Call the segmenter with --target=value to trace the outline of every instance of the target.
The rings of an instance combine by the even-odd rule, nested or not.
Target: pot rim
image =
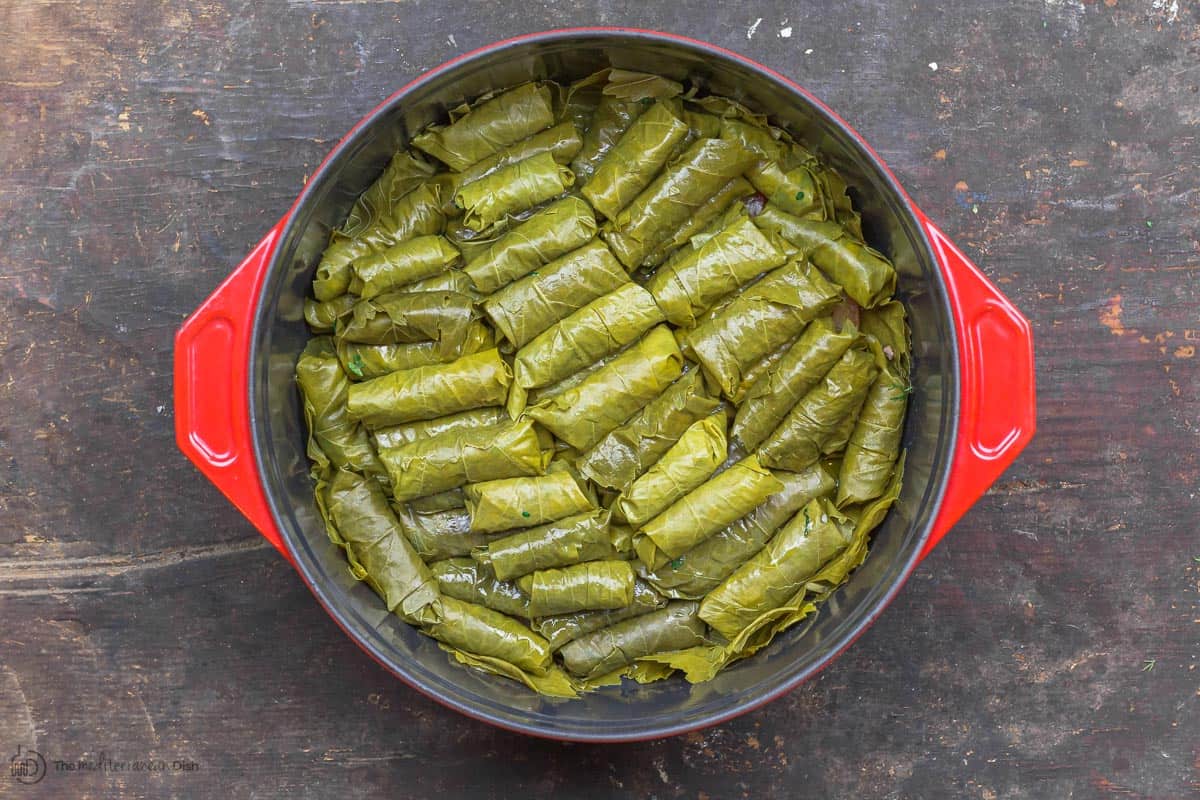
[[[940,262],[922,223],[923,216],[881,157],[840,115],[792,79],[746,56],[713,44],[685,36],[640,28],[594,26],[547,30],[508,38],[472,50],[425,71],[398,89],[365,115],[340,139],[314,171],[282,220],[265,275],[276,275],[281,268],[280,257],[296,219],[297,211],[310,201],[340,155],[354,147],[370,128],[426,83],[477,58],[528,45],[599,35],[634,41],[662,42],[737,63],[763,80],[775,83],[820,114],[825,123],[845,136],[877,172],[910,222],[940,290],[938,301],[950,333],[943,345],[948,349],[952,390],[944,399],[940,435],[944,449],[938,453],[925,495],[929,509],[899,573],[863,616],[809,666],[754,699],[688,722],[614,734],[564,733],[548,725],[516,723],[447,696],[430,687],[370,641],[358,635],[345,618],[346,614],[303,560],[285,520],[284,504],[267,484],[263,467],[270,444],[267,434],[270,422],[253,376],[264,338],[263,328],[271,324],[266,288],[270,278],[264,281],[255,302],[247,382],[249,417],[257,473],[272,517],[302,579],[324,609],[348,637],[380,665],[414,689],[442,705],[466,716],[510,731],[560,741],[611,743],[643,741],[668,737],[720,724],[756,709],[784,695],[819,673],[859,638],[894,600],[922,557],[943,500],[956,449],[961,385],[957,329],[959,322],[952,310]]]

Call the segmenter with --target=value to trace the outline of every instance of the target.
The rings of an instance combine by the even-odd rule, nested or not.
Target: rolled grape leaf
[[[888,300],[895,291],[896,281],[896,270],[884,256],[851,236],[842,225],[836,222],[821,222],[804,220],[769,206],[754,222],[765,230],[773,231],[795,246],[833,281],[843,287],[847,295],[864,308],[871,308]]]
[[[755,155],[735,143],[717,139],[700,139],[673,162],[613,220],[605,232],[607,242],[619,260],[629,268],[637,267],[661,244],[684,224],[690,217],[731,180],[740,174],[755,161]]]
[[[329,301],[319,302],[311,298],[306,298],[304,302],[304,316],[311,332],[315,334],[323,334],[332,333],[338,321],[343,318],[349,316],[358,298],[349,294],[344,294]]]
[[[908,384],[889,369],[883,369],[875,380],[867,396],[847,445],[840,472],[837,502],[838,507],[869,501],[883,494],[894,466],[898,458],[908,397]]]
[[[559,649],[568,642],[599,629],[607,627],[623,620],[642,615],[664,607],[667,601],[645,582],[635,581],[632,601],[620,609],[596,611],[587,611],[568,614],[547,616],[534,620],[533,627],[549,641],[553,650]]]
[[[808,218],[815,213],[818,219],[824,218],[824,207],[818,182],[812,171],[804,166],[799,166],[785,172],[777,162],[770,161],[760,163],[747,172],[747,178],[758,191],[765,196],[769,204],[787,213],[803,218]]]
[[[539,617],[593,610],[609,610],[626,608],[633,602],[635,578],[634,572],[628,561],[610,560],[606,561],[591,561],[556,569],[539,570],[518,579],[516,583],[529,597],[531,616]]]
[[[507,413],[500,407],[485,407],[431,419],[374,429],[371,434],[377,448],[381,449],[398,447],[452,431],[467,430],[497,425],[510,421]]]
[[[500,479],[468,485],[464,492],[473,530],[480,532],[496,532],[539,525],[596,509],[595,498],[588,494],[569,470],[557,470],[541,476]]]
[[[678,601],[668,604],[665,608],[629,619],[578,638],[566,644],[560,651],[567,671],[577,676],[591,678],[607,674],[640,658],[655,653],[679,650],[704,643],[705,625],[698,615],[698,603]]]
[[[383,470],[365,431],[359,423],[349,417],[347,406],[349,382],[339,363],[331,341],[327,336],[309,340],[297,363],[296,378],[303,401],[304,416],[310,433],[308,455],[315,464],[325,467],[326,459],[336,467],[345,467],[369,474],[383,474]]]
[[[769,274],[743,292],[715,317],[686,334],[686,348],[693,352],[707,373],[728,397],[734,397],[746,371],[760,360],[799,334],[809,321],[829,311],[841,298],[838,289],[805,261],[793,261]]]
[[[483,310],[499,332],[516,348],[522,347],[555,323],[564,319],[593,301],[616,290],[630,281],[623,267],[600,240],[594,239],[581,247],[554,260],[524,277],[502,288],[484,301]]]
[[[381,450],[379,456],[392,480],[393,496],[399,502],[445,491],[467,484],[503,478],[543,474],[549,460],[531,420],[522,420],[491,427],[450,431],[397,448]]]
[[[859,349],[851,349],[846,351],[820,382],[797,403],[757,451],[763,463],[772,468],[800,470],[816,462],[829,440],[835,435],[839,424],[861,404],[878,372],[870,352]]]
[[[582,456],[579,465],[581,474],[603,486],[622,491],[673,446],[689,426],[716,411],[721,401],[710,393],[700,370],[693,369],[673,383],[625,424],[610,432]]]
[[[413,138],[412,145],[438,159],[455,171],[462,171],[501,150],[553,125],[555,121],[552,103],[552,93],[548,86],[529,83],[503,93],[481,103],[450,125],[430,128]]]
[[[610,293],[595,300],[541,333],[517,352],[513,364],[514,382],[527,389],[548,386],[616,352],[665,319],[651,294],[635,283],[628,282]]]
[[[581,514],[534,528],[526,529],[492,541],[485,547],[473,552],[471,556],[491,567],[500,580],[511,580],[536,571],[567,566],[587,561],[616,558],[620,551],[609,525],[609,512],[602,510]]]
[[[611,220],[647,186],[665,164],[677,145],[688,132],[688,126],[676,114],[668,103],[660,101],[650,106],[632,125],[600,161],[594,173],[581,191],[594,208]]]
[[[777,535],[757,554],[737,570],[701,601],[699,616],[726,639],[733,640],[749,625],[762,615],[787,602],[803,588],[806,581],[848,546],[853,529],[828,501],[813,500],[791,519]]]
[[[616,515],[635,528],[650,520],[705,482],[727,458],[726,419],[724,414],[713,414],[692,424],[666,453],[620,495],[613,506]]]
[[[413,623],[427,620],[432,606],[440,600],[435,580],[408,540],[400,534],[400,527],[392,514],[380,483],[376,480],[341,468],[334,473],[328,488],[327,507],[332,522],[342,539],[356,577],[367,582],[383,599],[388,610]]]
[[[460,188],[454,196],[454,204],[464,211],[463,225],[472,230],[483,231],[507,216],[527,209],[561,194],[574,184],[574,176],[568,168],[557,163],[549,153],[540,153],[525,160],[504,167],[487,176]]]
[[[700,600],[764,547],[784,524],[811,500],[831,496],[836,488],[835,476],[819,462],[800,472],[779,471],[771,473],[783,484],[783,489],[774,494],[748,514],[712,536],[659,570],[647,573],[645,580],[668,597]]]
[[[345,222],[338,232],[342,236],[353,239],[363,235],[387,215],[403,197],[429,180],[436,169],[427,162],[407,151],[401,151],[395,154],[381,175],[356,201]]]
[[[711,536],[749,513],[783,488],[783,484],[752,455],[732,465],[680,499],[640,528],[634,539],[634,547],[642,561],[650,570],[657,570],[670,561],[679,557]]]
[[[576,174],[578,185],[587,185],[601,160],[618,141],[624,133],[645,110],[647,106],[639,101],[628,100],[610,96],[602,96],[599,102],[590,124],[583,138],[582,148],[571,163],[572,171]]]
[[[740,216],[735,222],[714,236],[698,248],[681,251],[682,255],[667,262],[648,280],[647,287],[669,320],[675,325],[690,326],[695,324],[697,315],[702,313],[723,297],[751,281],[755,276],[784,264],[787,256],[769,241],[747,216]]]
[[[736,406],[743,402],[749,390],[758,379],[774,369],[788,349],[795,341],[791,340],[782,345],[747,368],[742,373],[740,382],[729,398]]]
[[[409,503],[392,504],[392,508],[406,538],[424,561],[431,562],[458,557],[468,556],[476,548],[484,547],[498,537],[470,531],[469,514],[466,509],[461,507],[430,513],[420,513]]]
[[[697,139],[706,138],[720,138],[722,120],[716,116],[705,112],[693,110],[685,106],[683,117],[689,128],[686,144],[689,145]]]
[[[668,255],[677,249],[688,244],[692,237],[706,228],[730,209],[740,200],[754,194],[754,189],[743,177],[737,176],[730,180],[698,208],[667,238],[642,260],[644,265],[655,266],[666,260]]]
[[[443,595],[467,602],[475,603],[516,618],[527,619],[531,618],[529,597],[515,584],[497,579],[490,569],[467,557],[445,559],[431,564],[430,569]]]
[[[399,371],[353,385],[349,389],[348,408],[351,417],[364,422],[369,428],[435,418],[471,409],[502,404],[506,398],[511,377],[509,368],[495,348],[463,357],[447,364],[440,364]]]
[[[459,347],[447,353],[441,341],[425,341],[416,343],[373,345],[342,341],[338,341],[337,350],[339,359],[352,380],[367,380],[402,370],[414,369],[418,367],[449,363],[465,355],[470,355],[495,348],[496,344],[491,328],[478,319],[470,323]]]
[[[735,416],[732,431],[733,437],[749,450],[757,448],[806,394],[815,387],[844,354],[858,337],[858,330],[848,321],[840,332],[836,330],[831,319],[826,317],[813,321],[788,349],[775,367],[759,378],[750,389]]]
[[[460,172],[444,173],[445,187],[443,191],[443,197],[451,200],[458,189],[492,174],[503,168],[547,152],[558,164],[568,164],[582,146],[582,140],[576,127],[570,121],[561,123],[510,146]]]
[[[436,621],[427,624],[424,629],[429,635],[459,650],[498,659],[535,674],[547,674],[553,665],[553,656],[548,643],[544,638],[513,618],[478,604],[467,602],[448,596],[442,596],[440,612]]]
[[[752,124],[736,117],[726,117],[719,120],[719,136],[724,139],[735,141],[744,148],[753,152],[761,159],[776,162],[782,161],[787,155],[787,143],[782,141],[778,129]]]
[[[420,236],[394,245],[356,260],[352,265],[354,273],[363,283],[360,293],[363,298],[372,298],[394,289],[437,275],[455,263],[459,257],[458,251],[443,236]]]
[[[349,288],[353,274],[350,266],[354,260],[417,236],[440,234],[446,224],[438,193],[430,184],[424,184],[404,196],[376,222],[355,238],[346,238],[335,233],[330,244],[322,255],[313,284],[313,294],[318,301],[327,301],[345,293]]]
[[[579,198],[568,196],[535,213],[524,222],[506,233],[470,259],[465,269],[477,291],[489,294],[588,242],[596,233],[597,227],[593,212],[586,202]]]
[[[865,312],[862,316],[862,331],[879,343],[885,362],[881,366],[887,365],[900,378],[907,379],[911,369],[911,357],[908,327],[906,321],[906,312],[903,304],[897,301],[892,301]]]
[[[474,316],[473,301],[469,296],[450,292],[423,292],[419,293],[388,293],[357,303],[349,320],[339,329],[337,336],[340,341],[370,344],[397,344],[432,341],[439,345],[435,348],[440,355],[449,355],[460,351]]]
[[[682,357],[674,337],[666,326],[658,326],[579,384],[555,396],[539,401],[528,409],[529,416],[547,428],[558,438],[580,451],[590,447],[664,391],[681,373]]]

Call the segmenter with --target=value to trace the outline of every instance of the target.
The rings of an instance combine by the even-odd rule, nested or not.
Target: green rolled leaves
[[[453,170],[461,171],[509,146],[553,125],[555,121],[553,110],[551,89],[547,86],[529,83],[508,91],[479,104],[449,125],[441,127],[435,126],[414,137],[411,144],[443,162]]]
[[[536,571],[567,566],[587,561],[615,558],[620,552],[609,525],[609,514],[605,511],[595,511],[577,515],[541,526],[520,531],[494,541],[472,555],[491,567],[499,579],[511,580]]]
[[[576,386],[531,406],[526,413],[572,447],[581,450],[590,447],[665,390],[681,373],[683,360],[674,337],[666,327],[660,325]]]
[[[548,153],[540,153],[525,160],[504,167],[487,176],[460,188],[454,196],[455,206],[464,211],[463,224],[471,230],[484,231],[507,216],[527,209],[561,194],[574,184],[574,176],[569,169],[561,165]]]
[[[719,313],[686,335],[686,343],[708,374],[727,396],[734,398],[746,372],[760,360],[801,332],[808,322],[831,309],[840,297],[837,287],[829,283],[819,272],[803,261],[794,261],[774,271],[746,290]]]
[[[705,482],[727,458],[726,419],[723,414],[714,414],[692,424],[653,466],[634,481],[618,498],[613,505],[614,511],[620,518],[635,528],[650,520]]]
[[[496,329],[515,347],[521,348],[549,327],[580,310],[589,303],[613,292],[630,281],[623,267],[600,240],[594,239],[586,244],[558,258],[500,289],[483,301],[483,310]]]
[[[689,426],[718,409],[721,400],[710,392],[700,371],[693,369],[675,381],[627,422],[606,435],[581,457],[579,464],[581,473],[602,486],[623,490],[671,448]]]
[[[310,433],[309,456],[316,464],[332,463],[334,467],[346,467],[363,472],[377,474],[383,472],[364,428],[348,414],[347,403],[349,382],[340,364],[330,339],[322,337],[310,340],[297,362],[296,379],[302,396],[305,419]]]
[[[498,659],[535,674],[547,674],[553,665],[553,656],[549,644],[544,638],[513,618],[483,606],[448,596],[442,596],[438,618],[424,628],[429,635],[459,650]]]
[[[723,297],[749,282],[757,275],[780,266],[786,261],[786,254],[770,242],[748,217],[741,216],[698,248],[682,251],[682,256],[662,266],[647,282],[647,287],[670,321],[678,326],[693,326],[698,316]]]
[[[665,320],[651,293],[635,283],[626,283],[614,291],[595,300],[541,333],[517,352],[513,364],[514,379],[517,385],[527,388],[543,387],[563,379],[613,353],[642,336],[646,331]]]
[[[846,352],[817,385],[798,402],[757,451],[762,463],[773,468],[797,470],[802,469],[817,461],[837,433],[838,425],[861,404],[878,372],[870,353],[864,350],[852,349]]]
[[[566,668],[571,674],[586,678],[598,677],[630,664],[639,658],[654,653],[678,650],[700,644],[704,641],[705,625],[698,615],[698,603],[680,601],[668,604],[665,608],[632,618],[583,636],[563,646],[560,651]]]
[[[567,197],[542,209],[486,247],[468,261],[465,270],[477,291],[488,294],[524,276],[555,259],[585,244],[596,234],[597,226],[593,212],[584,200],[574,197]]]
[[[857,329],[849,322],[838,332],[830,318],[822,318],[812,322],[788,349],[774,367],[768,370],[752,385],[734,418],[732,434],[746,449],[754,450],[774,430],[789,412],[833,367],[858,337]]]
[[[399,371],[353,385],[349,388],[348,405],[350,416],[372,427],[391,425],[435,418],[477,408],[502,404],[507,396],[512,373],[495,348],[463,357],[447,364],[440,364]]]
[[[588,494],[569,470],[559,470],[542,476],[501,479],[472,484],[465,488],[466,507],[470,513],[472,530],[480,532],[496,532],[538,525],[596,509],[595,498]]]
[[[629,268],[640,266],[647,257],[732,179],[742,174],[755,160],[754,154],[735,143],[717,139],[699,139],[674,161],[613,220],[605,232],[607,242],[619,260]]]
[[[626,607],[633,602],[635,575],[629,562],[621,560],[586,562],[558,569],[538,570],[517,580],[517,584],[530,598],[530,613],[535,617],[595,610],[612,610]]]
[[[363,283],[360,295],[364,298],[371,298],[388,291],[437,275],[455,263],[459,257],[458,251],[443,236],[421,236],[394,245],[356,260],[352,265],[354,273]]]
[[[464,431],[455,430],[393,449],[380,450],[379,455],[392,481],[393,497],[399,502],[442,492],[467,484],[503,478],[543,474],[548,460],[530,420],[521,420],[513,423]]]
[[[633,123],[617,143],[602,159],[588,182],[582,189],[582,193],[595,209],[611,220],[646,187],[665,164],[677,145],[688,132],[688,126],[672,110],[669,104],[660,101],[655,103]]]
[[[674,503],[664,511],[641,526],[634,538],[634,548],[644,564],[651,569],[659,569],[667,562],[680,556],[723,528],[749,513],[775,493],[783,490],[783,484],[761,465],[754,455],[732,465]]]
[[[848,546],[852,531],[830,503],[814,500],[791,519],[783,529],[756,555],[743,565],[701,601],[699,616],[726,639],[733,640],[760,616],[786,603],[803,590],[805,582]]]
[[[489,568],[470,558],[460,557],[433,562],[430,566],[431,573],[437,581],[442,594],[463,601],[478,604],[510,616],[525,619],[531,618],[529,597],[514,584],[499,580]]]

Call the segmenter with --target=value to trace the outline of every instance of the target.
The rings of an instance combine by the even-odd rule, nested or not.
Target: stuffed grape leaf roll
[[[493,569],[499,579],[509,580],[540,570],[567,566],[586,561],[616,558],[619,551],[609,524],[609,511],[600,510],[577,515],[534,528],[522,530],[495,540],[471,555]]]
[[[495,348],[463,357],[449,363],[426,366],[395,372],[350,386],[348,404],[350,416],[374,427],[431,419],[471,409],[502,404],[506,398],[511,378],[511,370]]]
[[[529,83],[495,96],[477,105],[449,125],[442,127],[435,126],[414,137],[412,141],[413,146],[438,159],[454,170],[461,171],[507,147],[552,126],[555,122],[552,94],[549,86]]]
[[[553,665],[553,655],[548,642],[519,621],[484,606],[443,595],[437,620],[426,625],[424,629],[431,636],[461,651],[495,658],[537,675],[548,673]]]
[[[459,252],[442,236],[418,236],[359,258],[352,265],[354,273],[363,283],[360,295],[364,298],[371,298],[389,291],[439,274],[454,264],[459,258]]]
[[[837,482],[835,476],[820,462],[800,472],[777,471],[772,473],[784,487],[746,515],[710,537],[667,565],[646,575],[646,581],[668,597],[699,600],[712,591],[724,580],[763,548],[786,522],[811,500],[833,495]]]
[[[503,167],[490,175],[460,188],[454,196],[454,204],[464,212],[463,224],[473,231],[484,231],[507,216],[530,208],[561,194],[573,185],[575,178],[568,168],[561,165],[548,153],[540,153],[525,160]]]
[[[567,614],[546,616],[533,621],[533,628],[546,637],[554,650],[559,650],[566,643],[584,635],[627,619],[665,607],[666,599],[647,584],[640,581],[635,581],[632,600],[622,608],[612,610],[586,611]]]
[[[635,528],[650,520],[705,482],[727,458],[726,419],[724,414],[713,414],[692,424],[666,453],[620,495],[613,505],[614,513]]]
[[[721,401],[710,392],[699,369],[693,369],[675,381],[627,422],[606,435],[582,456],[578,467],[584,476],[607,488],[623,490],[673,446],[690,425],[709,415],[719,407]]]
[[[760,281],[747,289],[715,317],[686,334],[686,348],[692,351],[707,373],[728,397],[735,396],[746,371],[761,359],[799,334],[808,322],[832,308],[840,298],[839,290],[806,262],[794,261],[768,274]]]
[[[296,366],[297,384],[302,395],[304,413],[310,435],[308,454],[314,463],[323,467],[328,463],[372,474],[382,474],[382,467],[363,427],[349,416],[347,405],[349,382],[339,363],[331,341],[327,336],[309,340]]]
[[[576,386],[537,403],[528,409],[529,416],[550,430],[558,438],[580,451],[590,447],[661,393],[681,372],[683,360],[674,337],[666,326],[658,326]]]
[[[676,146],[688,132],[688,127],[665,101],[657,101],[639,117],[602,159],[594,173],[581,191],[594,208],[611,220],[650,183],[672,154]]]
[[[525,619],[531,618],[529,597],[515,584],[497,579],[490,569],[468,557],[458,557],[430,563],[430,571],[437,581],[442,594],[459,600],[478,604],[510,616]]]
[[[704,643],[705,625],[698,615],[698,603],[677,601],[668,604],[665,608],[622,621],[569,642],[560,651],[567,671],[579,677],[596,678],[632,663],[637,659],[655,653],[683,649]]]
[[[677,501],[661,513],[641,526],[634,538],[634,548],[644,564],[656,571],[669,561],[677,558],[709,537],[752,511],[783,488],[783,484],[752,455],[732,465]]]
[[[635,575],[629,562],[621,560],[602,560],[585,562],[557,569],[539,570],[520,578],[516,582],[520,589],[529,596],[531,616],[538,617],[594,610],[613,610],[627,607],[633,602]]]
[[[828,501],[813,500],[791,519],[777,535],[756,555],[744,564],[700,602],[699,616],[726,639],[732,640],[761,615],[785,603],[804,588],[805,582],[848,546],[853,529]]]
[[[468,485],[465,489],[466,505],[470,513],[472,530],[480,532],[496,532],[539,525],[596,509],[595,497],[589,495],[568,469],[549,471],[543,476],[507,478]]]
[[[593,239],[586,244],[558,258],[500,289],[483,301],[483,311],[496,328],[514,347],[521,348],[549,327],[578,311],[591,302],[613,292],[629,282],[629,276],[601,240]]]
[[[421,622],[428,618],[431,606],[439,602],[440,597],[435,579],[406,538],[400,534],[401,529],[390,509],[382,487],[378,481],[344,469],[338,469],[328,485],[326,506],[331,521],[342,539],[356,577],[367,582],[384,600],[386,607],[411,622]]]
[[[619,260],[629,268],[637,267],[663,242],[684,224],[692,214],[755,161],[755,155],[735,143],[717,139],[699,139],[674,161],[613,220],[605,232],[607,242]]]
[[[596,234],[597,226],[593,212],[586,202],[579,198],[568,196],[535,213],[518,226],[507,232],[468,261],[465,270],[477,291],[487,295],[588,242]]]
[[[878,372],[871,354],[862,349],[851,349],[846,351],[820,382],[797,403],[757,451],[763,463],[769,467],[794,470],[803,469],[816,461],[834,436],[840,423],[860,406]]]
[[[526,419],[491,427],[451,431],[393,449],[380,450],[379,456],[391,478],[394,498],[400,502],[445,491],[470,483],[509,477],[538,475],[544,472],[549,459],[530,420]]]

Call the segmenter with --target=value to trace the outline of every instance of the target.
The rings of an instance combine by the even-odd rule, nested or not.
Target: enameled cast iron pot
[[[1028,323],[912,202],[877,155],[842,119],[791,80],[733,52],[682,37],[640,30],[591,27],[527,35],[479,49],[433,69],[396,92],[354,127],[321,164],[286,215],[178,331],[175,355],[176,424],[179,446],[296,568],[323,607],[366,652],[412,687],[467,715],[520,732],[570,740],[623,741],[670,735],[723,721],[775,698],[816,673],[854,640],[880,614],[921,559],[1000,474],[1034,435],[1033,341]],[[804,633],[788,632],[766,650],[698,686],[675,678],[646,686],[614,687],[567,702],[540,698],[512,682],[460,668],[428,638],[387,612],[373,591],[352,579],[341,550],[329,542],[315,507],[305,451],[306,433],[293,376],[297,358],[308,336],[301,309],[320,254],[353,202],[413,133],[444,116],[447,109],[487,91],[537,79],[573,80],[609,65],[661,74],[740,100],[805,140],[845,176],[863,216],[868,241],[891,257],[900,274],[899,295],[911,313],[914,388],[904,439],[909,459],[902,494],[874,538],[870,555]]]

